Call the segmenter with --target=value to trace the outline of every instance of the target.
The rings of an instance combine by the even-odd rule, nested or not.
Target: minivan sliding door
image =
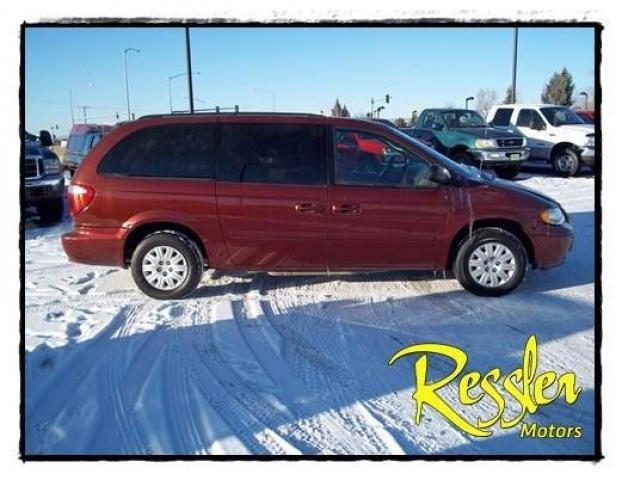
[[[257,118],[240,116],[231,118],[220,124],[218,155],[219,177],[217,184],[217,199],[222,232],[233,264],[243,269],[278,270],[324,271],[326,267],[327,164],[326,155],[325,118],[315,118],[296,123],[295,119],[267,123]]]

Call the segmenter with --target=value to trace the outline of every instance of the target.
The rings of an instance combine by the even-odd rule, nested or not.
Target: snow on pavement
[[[457,282],[419,273],[401,272],[333,277],[257,275],[227,275],[210,270],[192,297],[179,301],[152,301],[136,290],[128,270],[68,263],[58,236],[71,228],[71,219],[49,228],[28,220],[25,235],[26,453],[34,454],[503,454],[592,453],[594,445],[594,179],[585,177],[569,179],[522,174],[519,181],[559,200],[570,214],[577,239],[565,265],[547,272],[529,272],[526,281],[513,295],[485,300],[463,291]],[[520,439],[517,429],[496,431],[483,441],[464,434],[429,407],[424,409],[421,425],[414,424],[412,360],[401,360],[391,367],[386,362],[397,350],[414,343],[431,342],[455,345],[470,354],[467,369],[485,372],[498,366],[504,374],[521,365],[524,343],[532,333],[539,339],[539,370],[574,371],[583,390],[575,406],[557,401],[525,419],[543,425],[582,425],[584,435],[578,439]],[[495,405],[485,400],[471,407],[460,406],[455,400],[457,386],[454,381],[442,394],[468,418],[493,415]],[[431,361],[431,372],[441,375],[441,369]],[[519,405],[508,404],[508,417]]]

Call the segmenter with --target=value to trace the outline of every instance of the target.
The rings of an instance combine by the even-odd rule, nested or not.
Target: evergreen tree
[[[351,117],[350,113],[347,108],[345,104],[344,104],[341,110],[341,117],[347,118]]]
[[[334,105],[331,110],[331,116],[336,117],[341,117],[342,112],[342,108],[338,98],[337,98]]]
[[[543,103],[570,107],[573,103],[573,99],[574,85],[572,76],[564,66],[561,72],[555,72],[544,88],[541,97]]]

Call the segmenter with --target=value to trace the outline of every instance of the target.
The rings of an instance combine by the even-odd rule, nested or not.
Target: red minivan
[[[372,121],[304,114],[236,114],[152,115],[121,126],[103,138],[80,165],[69,188],[69,206],[75,222],[74,230],[62,236],[63,247],[72,262],[129,267],[137,286],[147,295],[161,299],[180,298],[196,288],[206,268],[258,271],[331,272],[417,269],[453,272],[463,287],[476,294],[494,296],[512,291],[522,280],[527,267],[550,268],[563,262],[574,238],[567,214],[557,202],[537,192],[456,163],[397,130]],[[370,161],[368,149],[337,148],[355,135],[382,146],[380,157]]]

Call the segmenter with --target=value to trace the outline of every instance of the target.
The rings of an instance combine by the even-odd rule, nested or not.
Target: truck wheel
[[[165,232],[157,232],[146,237],[138,244],[132,256],[130,269],[134,280],[139,289],[148,296],[158,299],[166,300],[182,298],[196,288],[203,275],[203,259],[198,249],[188,237],[179,233]]]
[[[521,165],[513,165],[506,167],[497,167],[494,169],[496,174],[501,178],[506,179],[512,179],[516,177],[520,173],[521,169]]]
[[[553,168],[558,175],[566,177],[575,175],[580,168],[580,164],[581,164],[579,156],[572,147],[563,147],[556,151],[553,156]]]
[[[54,223],[58,222],[62,220],[64,207],[62,198],[58,198],[42,203],[37,206],[37,211],[39,216],[44,223]]]
[[[521,241],[514,234],[499,228],[483,228],[476,231],[462,243],[455,258],[453,268],[454,274],[463,288],[479,296],[500,296],[508,293],[515,289],[524,278],[527,262],[527,257],[525,249]]]
[[[464,151],[458,151],[452,155],[452,159],[458,163],[463,164],[470,165],[474,165],[475,163],[474,158],[468,152]]]

